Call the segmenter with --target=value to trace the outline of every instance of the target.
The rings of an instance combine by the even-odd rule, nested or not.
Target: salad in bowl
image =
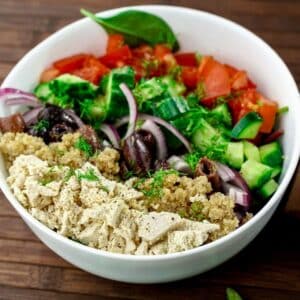
[[[11,87],[0,88],[0,99],[8,106],[21,106],[25,109],[0,119],[0,149],[8,172],[7,183],[18,201],[35,218],[57,233],[82,244],[110,252],[134,255],[158,255],[186,251],[216,240],[230,233],[247,222],[262,208],[277,189],[284,158],[279,138],[285,133],[278,126],[278,120],[288,107],[280,107],[276,101],[265,96],[251,79],[246,70],[227,64],[217,57],[195,51],[183,53],[171,27],[162,18],[147,12],[131,9],[106,18],[100,17],[84,10],[82,12],[105,29],[108,34],[106,52],[99,56],[89,53],[80,53],[57,60],[40,74],[40,81],[30,93]]]

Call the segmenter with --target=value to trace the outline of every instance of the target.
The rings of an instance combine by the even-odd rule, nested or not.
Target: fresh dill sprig
[[[90,168],[84,173],[78,172],[77,174],[77,178],[79,181],[83,179],[90,181],[99,181],[99,178],[95,173],[94,169]]]
[[[174,174],[179,175],[178,171],[172,169],[168,170],[162,170],[162,169],[153,173],[149,172],[148,171],[147,177],[142,178],[137,181],[134,185],[134,188],[136,188],[142,192],[146,197],[153,198],[157,198],[163,196],[163,186],[165,177],[168,175]],[[143,185],[147,179],[150,179],[151,181],[148,188],[144,188]]]
[[[91,157],[94,153],[94,152],[92,147],[84,137],[80,136],[76,141],[74,144],[74,146],[75,148],[80,150],[85,153],[86,157]]]
[[[72,176],[76,176],[75,170],[73,168],[69,168],[69,169],[64,177],[63,181],[65,182],[69,181]]]
[[[41,120],[37,122],[37,123],[33,125],[33,129],[37,131],[39,133],[43,131],[41,130],[48,129],[49,129],[50,124],[48,123],[50,122],[44,119]]]

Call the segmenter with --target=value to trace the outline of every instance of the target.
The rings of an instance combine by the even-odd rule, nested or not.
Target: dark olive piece
[[[49,122],[50,127],[51,127],[56,124],[62,122],[61,117],[63,109],[57,106],[47,104],[43,110],[38,114],[38,120],[45,120]]]
[[[92,147],[93,147],[94,151],[98,149],[102,149],[102,146],[99,139],[97,134],[94,129],[91,126],[85,125],[81,127],[80,126],[79,131],[81,134]]]
[[[49,129],[45,127],[38,128],[33,125],[32,126],[28,128],[27,133],[33,136],[39,137],[43,139],[46,144],[48,144],[50,141],[49,133]]]
[[[200,159],[196,167],[195,172],[195,177],[202,176],[207,176],[208,180],[211,184],[214,191],[219,191],[221,187],[221,180],[217,172],[217,168],[214,162],[205,157],[204,157]]]
[[[0,130],[2,133],[9,132],[24,132],[26,126],[23,118],[21,114],[17,113],[7,117],[1,117],[0,120]]]
[[[154,168],[156,171],[161,170],[166,170],[170,169],[170,167],[169,163],[165,160],[156,160],[154,163]]]
[[[61,124],[55,124],[51,129],[49,132],[50,142],[57,142],[61,141],[63,135],[68,133],[72,133],[74,131],[73,128],[64,123],[59,123]]]

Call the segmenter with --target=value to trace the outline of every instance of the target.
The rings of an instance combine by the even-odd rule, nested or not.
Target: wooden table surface
[[[300,169],[289,188],[281,207],[263,232],[241,253],[223,265],[205,274],[179,282],[159,285],[131,285],[98,278],[80,270],[65,262],[40,242],[31,232],[2,195],[0,195],[0,299],[163,299],[225,299],[225,287],[234,287],[243,295],[244,299],[300,299],[300,204],[299,200],[300,188]],[[202,0],[152,1],[84,0],[0,0],[0,83],[20,58],[37,43],[63,26],[79,18],[79,10],[82,6],[93,11],[99,11],[120,6],[148,3],[155,3],[186,6],[200,9],[215,13],[233,20],[245,26],[263,38],[279,52],[300,85],[300,1],[284,1]]]

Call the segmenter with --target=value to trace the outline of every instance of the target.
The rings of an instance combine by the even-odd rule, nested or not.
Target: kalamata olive
[[[148,131],[141,129],[135,133],[137,136],[139,138],[144,142],[147,147],[151,152],[154,151],[155,151],[156,143],[154,136]]]
[[[94,129],[90,126],[86,125],[84,125],[80,127],[79,131],[81,134],[93,148],[94,150],[94,151],[98,149],[102,149],[102,146],[100,142],[97,134]]]
[[[77,129],[78,127],[78,126],[74,119],[71,115],[71,114],[68,113],[68,110],[62,110],[61,112],[60,121],[66,123],[67,125],[73,127],[71,128]]]
[[[165,160],[156,160],[154,163],[154,168],[156,171],[161,170],[166,170],[170,169],[170,167],[169,163]]]
[[[134,132],[132,135],[125,139],[122,151],[124,159],[129,170],[133,171],[137,175],[144,175],[148,171],[152,169],[153,162],[154,160],[152,155],[153,151],[149,150],[149,149],[143,139],[143,135],[138,132]]]
[[[204,157],[200,159],[196,167],[195,172],[195,176],[207,176],[209,182],[211,183],[213,190],[220,190],[221,186],[221,180],[217,172],[217,168],[214,162],[205,157]]]
[[[52,105],[47,104],[44,109],[40,112],[38,116],[38,120],[45,120],[49,122],[50,127],[51,127],[56,124],[62,122],[61,119],[62,110],[60,107]]]
[[[0,131],[4,133],[7,132],[22,132],[24,131],[26,126],[23,118],[21,114],[17,113],[7,117],[1,117],[0,120]]]
[[[56,142],[61,141],[62,136],[67,133],[71,133],[74,131],[73,128],[64,123],[58,123],[53,126],[49,132],[50,141],[52,142]]]

